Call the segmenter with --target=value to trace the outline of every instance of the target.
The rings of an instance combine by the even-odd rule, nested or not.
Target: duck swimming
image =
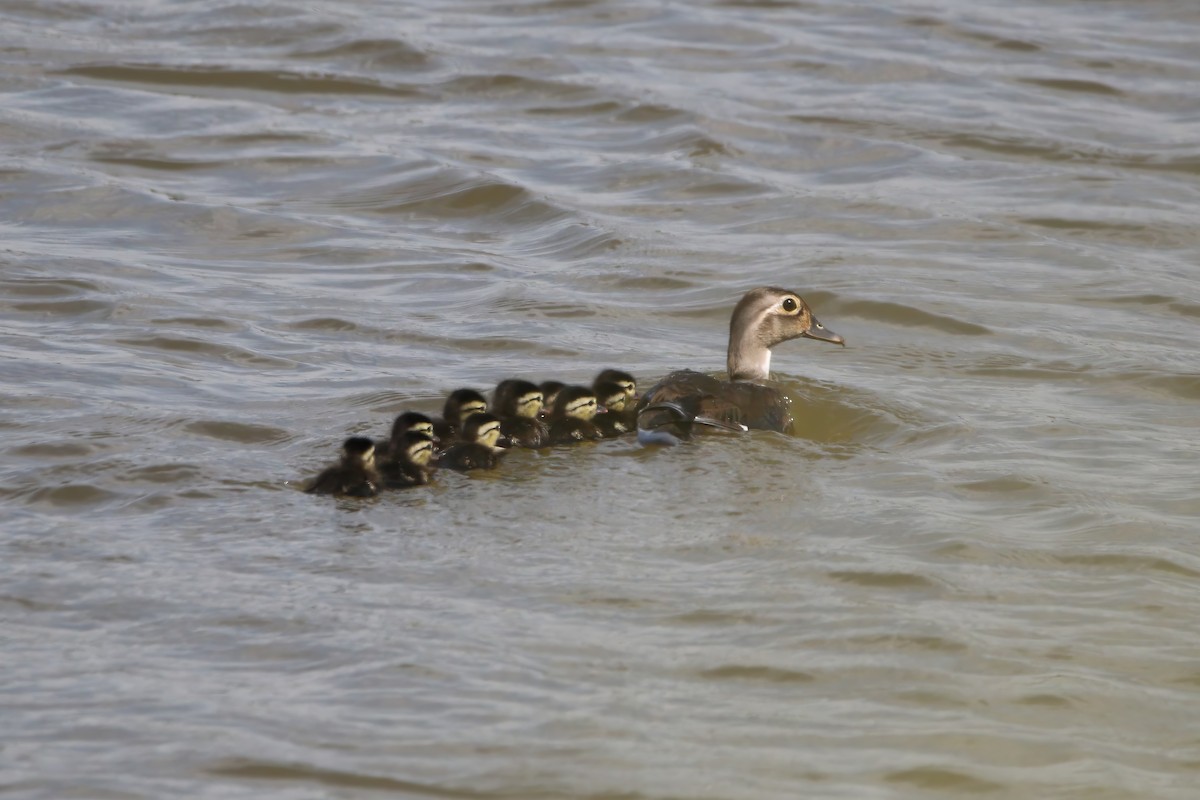
[[[444,402],[442,418],[434,421],[434,436],[447,445],[456,440],[466,420],[474,414],[486,412],[487,408],[486,398],[478,391],[468,388],[461,388],[452,392]]]
[[[598,414],[593,421],[605,438],[617,437],[634,430],[636,426],[636,418],[635,403],[629,398],[629,394],[621,384],[613,381],[597,381],[592,388],[599,404],[604,407],[606,413]]]
[[[790,399],[779,390],[765,384],[770,378],[771,348],[785,341],[801,337],[844,345],[843,337],[827,329],[816,319],[807,303],[796,292],[776,287],[759,287],[746,293],[736,305],[731,316],[727,361],[728,380],[722,380],[688,369],[671,373],[643,394],[639,406],[639,439],[643,429],[654,430],[655,424],[643,424],[642,415],[652,413],[661,418],[663,411],[654,407],[671,402],[700,422],[714,421],[725,425],[787,432],[791,429]]]
[[[371,439],[364,437],[349,437],[343,444],[341,461],[323,470],[304,491],[313,494],[328,494],[353,497],[371,497],[375,496],[381,483],[374,459],[375,444]]]
[[[376,460],[383,463],[404,450],[401,441],[408,432],[420,433],[430,437],[436,445],[434,434],[434,424],[431,418],[419,412],[409,411],[399,414],[394,420],[389,439],[376,442]]]
[[[543,408],[543,394],[541,389],[531,382],[519,379],[507,379],[498,384],[493,394],[491,412],[501,419],[501,433],[507,437],[513,446],[532,448],[542,448],[550,444],[548,425],[541,419]]]
[[[603,432],[593,423],[598,410],[598,404],[596,396],[590,388],[582,386],[567,386],[559,391],[550,424],[550,439],[552,444],[569,444],[587,440],[595,440],[603,438]]]
[[[378,471],[386,488],[394,489],[429,484],[433,469],[430,462],[435,452],[435,441],[428,433],[415,430],[410,430],[402,433],[399,437],[393,436],[391,453],[387,459],[378,465]]]
[[[459,471],[493,468],[499,464],[501,458],[506,451],[504,447],[498,446],[502,436],[500,419],[492,414],[483,412],[471,415],[464,423],[461,433],[462,440],[445,451],[438,460],[438,465]]]
[[[601,384],[615,384],[619,386],[626,396],[630,406],[634,405],[636,401],[636,381],[632,375],[622,370],[610,368],[599,372],[593,381],[592,388],[599,394],[599,388]]]

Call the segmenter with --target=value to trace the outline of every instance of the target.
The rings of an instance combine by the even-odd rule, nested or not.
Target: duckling
[[[435,453],[434,439],[426,433],[414,430],[404,432],[392,440],[392,452],[388,459],[379,464],[378,471],[386,488],[404,488],[429,484],[433,469],[431,461]]]
[[[374,497],[378,492],[380,478],[374,460],[375,444],[371,439],[364,437],[349,437],[343,444],[341,461],[323,470],[304,491],[313,494],[329,494],[354,497]]]
[[[442,418],[434,421],[434,436],[445,443],[450,443],[457,439],[465,421],[474,414],[486,412],[487,408],[486,398],[478,391],[468,388],[460,388],[451,393],[447,398],[444,404]]]
[[[609,381],[597,381],[594,385],[594,392],[598,402],[607,412],[595,417],[594,422],[605,438],[612,438],[635,430],[637,421],[633,403],[629,399],[626,389],[620,383]]]
[[[679,402],[688,414],[694,406],[681,400],[694,401],[695,415],[727,424],[739,424],[751,428],[788,432],[791,428],[790,399],[780,391],[762,383],[769,380],[772,347],[782,342],[801,337],[844,345],[844,339],[818,322],[807,303],[796,292],[776,287],[759,287],[746,293],[736,305],[731,316],[727,362],[728,380],[722,381],[705,374],[689,370],[671,373],[644,394],[639,405],[640,412],[662,402]]]
[[[541,415],[543,419],[549,418],[553,411],[558,394],[567,385],[562,382],[554,380],[548,380],[542,382],[539,386],[543,394],[543,411]]]
[[[637,399],[636,392],[636,381],[632,375],[622,370],[610,368],[601,371],[595,378],[592,385],[594,390],[599,394],[599,386],[603,383],[614,383],[619,385],[627,396],[628,404],[632,408],[635,404]]]
[[[491,412],[501,419],[501,432],[515,446],[530,448],[546,447],[550,444],[548,427],[541,417],[543,409],[543,395],[541,389],[529,381],[517,379],[507,379],[498,384],[493,394]]]
[[[592,390],[583,386],[566,386],[558,394],[550,425],[550,439],[553,444],[563,444],[603,438],[603,434],[593,421],[599,409],[596,396]]]
[[[460,471],[495,468],[506,449],[498,445],[502,438],[500,419],[492,414],[483,412],[471,415],[464,423],[461,433],[462,440],[441,454],[437,465]]]
[[[389,439],[381,441],[376,443],[376,460],[381,463],[392,459],[394,455],[402,454],[403,450],[400,443],[405,434],[412,432],[425,434],[436,442],[433,431],[434,425],[430,417],[424,414],[413,411],[407,411],[398,415],[393,422]]]

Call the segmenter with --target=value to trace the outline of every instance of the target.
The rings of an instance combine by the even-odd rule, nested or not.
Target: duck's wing
[[[341,485],[342,471],[340,467],[336,466],[332,466],[325,469],[315,478],[311,481],[304,491],[311,494],[333,494],[338,492]]]
[[[374,497],[377,493],[376,476],[364,470],[354,469],[343,466],[336,466],[325,469],[304,491],[313,494],[329,494],[339,496],[362,497]]]
[[[739,423],[753,429],[787,432],[791,427],[790,398],[779,390],[769,386],[741,381],[725,383],[721,394],[713,400],[707,400],[701,405],[704,413],[726,422]]]
[[[733,429],[746,428],[786,431],[791,427],[790,400],[783,393],[771,387],[753,383],[724,381],[689,369],[669,374],[645,393],[639,405],[639,409],[658,403],[668,402],[676,404],[693,416],[697,423]]]

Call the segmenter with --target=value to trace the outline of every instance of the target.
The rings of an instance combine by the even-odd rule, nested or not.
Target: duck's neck
[[[765,381],[769,379],[771,356],[771,349],[753,341],[731,339],[727,359],[727,368],[729,379],[733,381]]]

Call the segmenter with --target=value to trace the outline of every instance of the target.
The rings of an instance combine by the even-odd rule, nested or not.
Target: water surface
[[[3,429],[0,631],[4,639],[0,785],[17,797],[892,798],[964,797],[1193,798],[1200,777],[1198,584],[1200,233],[1199,9],[1181,0],[1089,2],[548,2],[72,3],[36,1],[0,9],[0,425]],[[609,365],[629,369],[646,385],[674,367],[722,370],[729,310],[746,289],[769,283],[799,290],[848,348],[800,340],[777,347],[773,367],[799,409],[796,435],[714,436],[674,450],[646,450],[627,440],[511,455],[497,474],[441,477],[434,486],[364,502],[310,497],[297,491],[352,433],[381,436],[402,409],[436,410],[447,391],[516,375],[584,382]]]

